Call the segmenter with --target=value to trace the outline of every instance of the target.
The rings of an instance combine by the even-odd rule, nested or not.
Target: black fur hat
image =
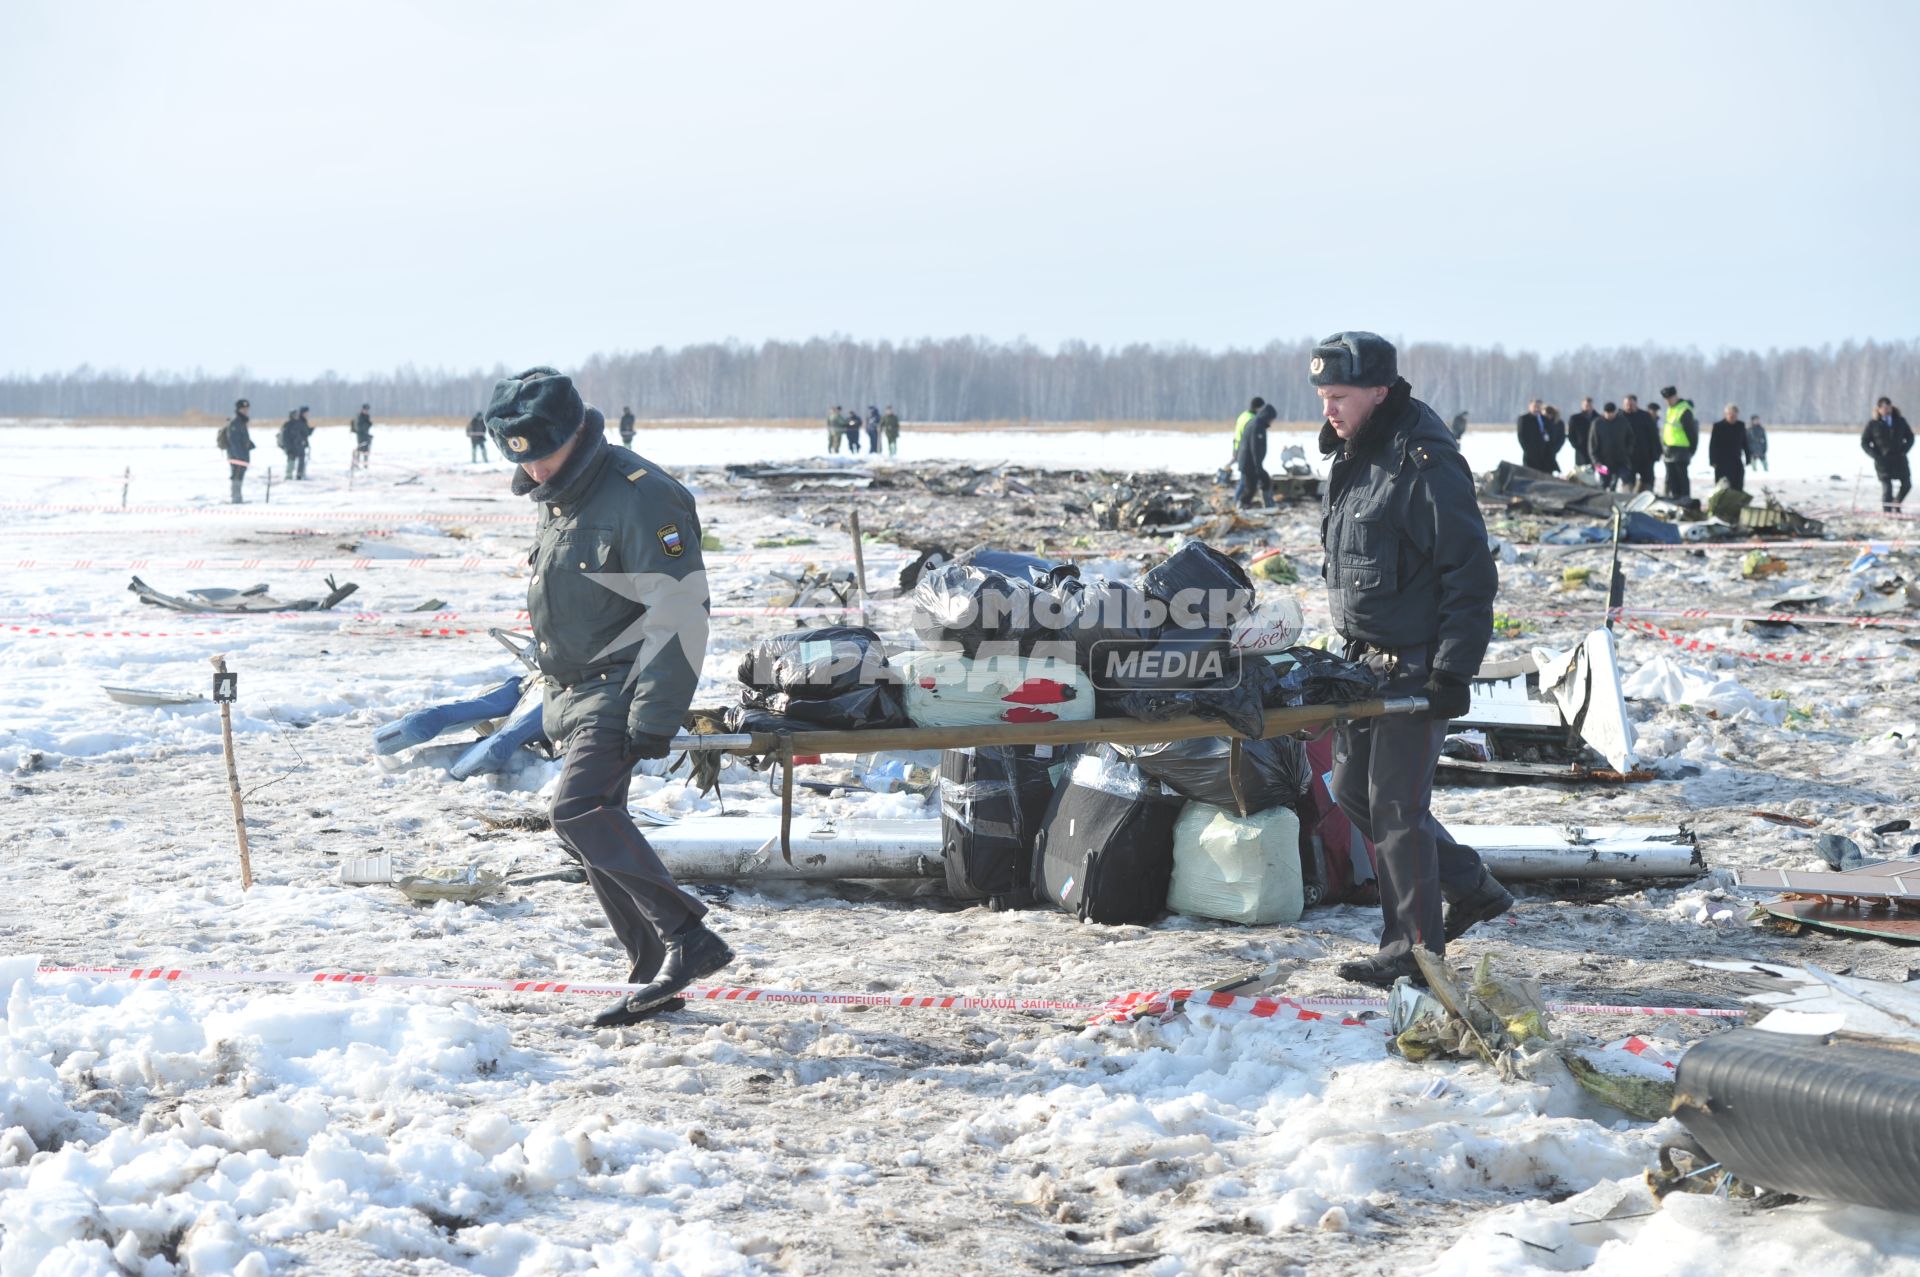
[[[1344,385],[1359,387],[1390,387],[1397,379],[1397,354],[1394,346],[1383,337],[1367,331],[1349,330],[1333,334],[1314,345],[1310,367],[1310,381],[1313,386]]]
[[[490,437],[505,457],[516,462],[537,461],[559,450],[585,421],[585,406],[570,378],[549,367],[534,367],[496,383],[484,417]]]

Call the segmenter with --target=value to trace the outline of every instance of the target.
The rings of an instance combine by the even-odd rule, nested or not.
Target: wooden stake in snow
[[[129,465],[125,470],[120,505],[124,509],[127,505],[131,476],[131,469]]]
[[[849,521],[852,540],[852,548],[856,571],[857,595],[860,607],[859,620],[863,627],[869,622],[866,612],[868,600],[867,578],[865,569],[861,528],[857,509],[850,511]]]
[[[249,848],[245,826],[241,791],[238,780],[231,726],[231,705],[237,698],[237,673],[227,672],[224,653],[210,658],[215,670],[214,698],[220,707],[224,754],[238,842],[243,890],[250,889],[252,882]]]

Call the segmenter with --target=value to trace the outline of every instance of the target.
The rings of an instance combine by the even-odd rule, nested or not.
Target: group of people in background
[[[843,441],[848,454],[859,454],[862,428],[864,423],[868,454],[880,453],[880,440],[884,435],[888,456],[896,456],[900,425],[899,419],[892,406],[888,405],[883,413],[877,406],[869,405],[864,422],[857,407],[849,412],[836,403],[826,418],[829,453],[840,453]]]
[[[1654,490],[1654,461],[1664,461],[1665,481],[1660,495],[1679,502],[1691,499],[1689,467],[1699,448],[1700,429],[1691,403],[1670,386],[1660,392],[1666,408],[1660,419],[1639,407],[1637,396],[1627,394],[1619,405],[1609,401],[1596,413],[1590,396],[1563,426],[1558,409],[1535,398],[1515,425],[1525,467],[1555,474],[1562,445],[1572,443],[1575,469],[1593,468],[1606,489]],[[1912,488],[1910,458],[1915,435],[1905,418],[1887,396],[1881,396],[1861,436],[1861,448],[1872,460],[1880,483],[1882,512],[1899,514]],[[1765,427],[1757,415],[1742,419],[1739,406],[1730,402],[1710,428],[1706,452],[1716,481],[1743,492],[1748,466],[1767,470],[1768,441]]]
[[[1574,469],[1592,468],[1606,490],[1655,491],[1655,462],[1664,463],[1664,480],[1659,495],[1682,503],[1691,499],[1689,466],[1699,449],[1701,429],[1692,403],[1670,385],[1659,393],[1665,409],[1657,414],[1641,406],[1638,395],[1626,394],[1619,403],[1608,401],[1596,412],[1591,395],[1582,399],[1581,408],[1563,423],[1557,408],[1535,399],[1516,421],[1516,432],[1524,466],[1547,473],[1557,473],[1561,448],[1571,442]],[[1737,404],[1728,404],[1709,432],[1708,455],[1716,481],[1744,491],[1746,467],[1768,468],[1766,429],[1757,416],[1742,420]]]
[[[244,503],[243,484],[255,448],[250,431],[250,400],[236,399],[233,418],[218,432],[217,443],[224,452],[229,467],[230,503]],[[278,430],[276,440],[286,459],[285,477],[289,480],[305,480],[314,426],[308,418],[309,406],[302,405],[290,411]],[[372,428],[369,404],[362,404],[359,412],[349,424],[357,442],[350,461],[351,468],[364,469],[369,462]]]

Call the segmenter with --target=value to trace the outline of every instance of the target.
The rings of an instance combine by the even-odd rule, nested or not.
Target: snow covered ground
[[[1813,1203],[1758,1213],[1706,1197],[1637,1206],[1638,1177],[1674,1124],[1633,1122],[1561,1086],[1505,1083],[1483,1068],[1388,1058],[1378,1029],[1199,1012],[1170,1024],[1087,1027],[1070,1015],[706,1004],[636,1030],[587,1030],[597,998],[329,986],[142,984],[34,974],[41,964],[610,980],[625,964],[589,892],[561,881],[517,887],[483,904],[415,907],[391,889],[337,886],[339,859],[384,848],[405,868],[468,863],[521,873],[561,867],[551,835],[498,824],[542,812],[557,766],[528,756],[508,777],[444,778],[456,745],[429,745],[389,772],[368,757],[369,733],[405,710],[497,684],[513,668],[485,635],[421,638],[396,614],[437,598],[452,630],[523,606],[524,505],[506,494],[506,466],[469,464],[458,431],[380,425],[372,477],[347,486],[345,431],[322,428],[313,479],[234,511],[210,430],[0,428],[17,483],[0,522],[0,762],[10,793],[0,812],[0,996],[0,1273],[644,1273],[1089,1271],[1119,1264],[1146,1273],[1920,1272],[1920,1229],[1880,1211]],[[1844,832],[1884,855],[1907,847],[1865,831],[1913,810],[1919,786],[1916,631],[1824,629],[1768,640],[1722,622],[1687,631],[1720,644],[1867,660],[1774,666],[1623,637],[1625,673],[1670,656],[1702,670],[1716,700],[1632,708],[1656,782],[1609,790],[1530,785],[1442,790],[1443,820],[1567,825],[1689,821],[1712,865],[1814,866],[1814,833]],[[1054,913],[996,913],[861,888],[741,887],[714,914],[740,955],[726,981],[782,988],[1102,997],[1287,965],[1281,993],[1348,993],[1331,968],[1371,940],[1378,915],[1350,907],[1310,912],[1297,927],[1247,929],[1172,917],[1152,927],[1089,927]],[[1904,979],[1910,956],[1893,946],[1759,932],[1719,874],[1683,888],[1524,899],[1508,920],[1458,947],[1540,979],[1550,996],[1654,1002],[1725,996],[1688,958],[1754,955]],[[696,482],[708,528],[730,552],[775,535],[815,535],[836,553],[844,493],[771,501],[725,483],[719,464],[813,456],[817,431],[652,429],[638,449]],[[1210,470],[1224,449],[1191,434],[908,434],[901,466],[932,458],[1081,468]],[[1853,550],[1791,550],[1785,579],[1741,581],[1735,554],[1634,554],[1630,602],[1756,611],[1787,585],[1844,579]],[[195,618],[144,607],[125,588],[134,571],[160,590],[266,582],[284,599],[324,594],[318,560],[374,560],[338,573],[362,587],[338,612],[293,617]],[[205,692],[216,651],[240,674],[235,729],[257,885],[241,893],[215,707],[135,708],[107,700],[100,683]],[[1851,434],[1774,431],[1772,486],[1809,511],[1851,507],[1860,457]],[[638,778],[634,802],[672,816],[778,809],[764,778],[733,765],[717,801],[669,779]],[[1502,568],[1505,610],[1567,609],[1561,559],[1529,551]],[[730,700],[731,656],[781,621],[720,621],[699,704]],[[764,563],[716,568],[716,604],[754,605],[775,585]],[[917,796],[813,797],[806,810],[932,817]],[[1682,1045],[1698,1026],[1625,1018],[1563,1025],[1603,1041],[1636,1032]],[[1312,544],[1312,512],[1282,509],[1271,520],[1275,544]],[[1580,628],[1544,620],[1500,650],[1571,643]],[[1513,451],[1505,430],[1468,434],[1478,469]],[[1851,536],[1904,536],[1903,524],[1844,515]],[[1817,831],[1762,820],[1756,809],[1816,820]],[[1911,551],[1893,551],[1881,570],[1915,576]]]

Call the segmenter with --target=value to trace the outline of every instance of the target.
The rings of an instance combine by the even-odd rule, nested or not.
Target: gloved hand
[[[1469,681],[1447,672],[1436,669],[1432,671],[1422,690],[1429,703],[1429,718],[1449,721],[1462,716],[1468,711],[1471,701]]]
[[[663,758],[671,751],[671,737],[646,733],[630,733],[627,742],[627,753],[629,758],[636,761]]]

